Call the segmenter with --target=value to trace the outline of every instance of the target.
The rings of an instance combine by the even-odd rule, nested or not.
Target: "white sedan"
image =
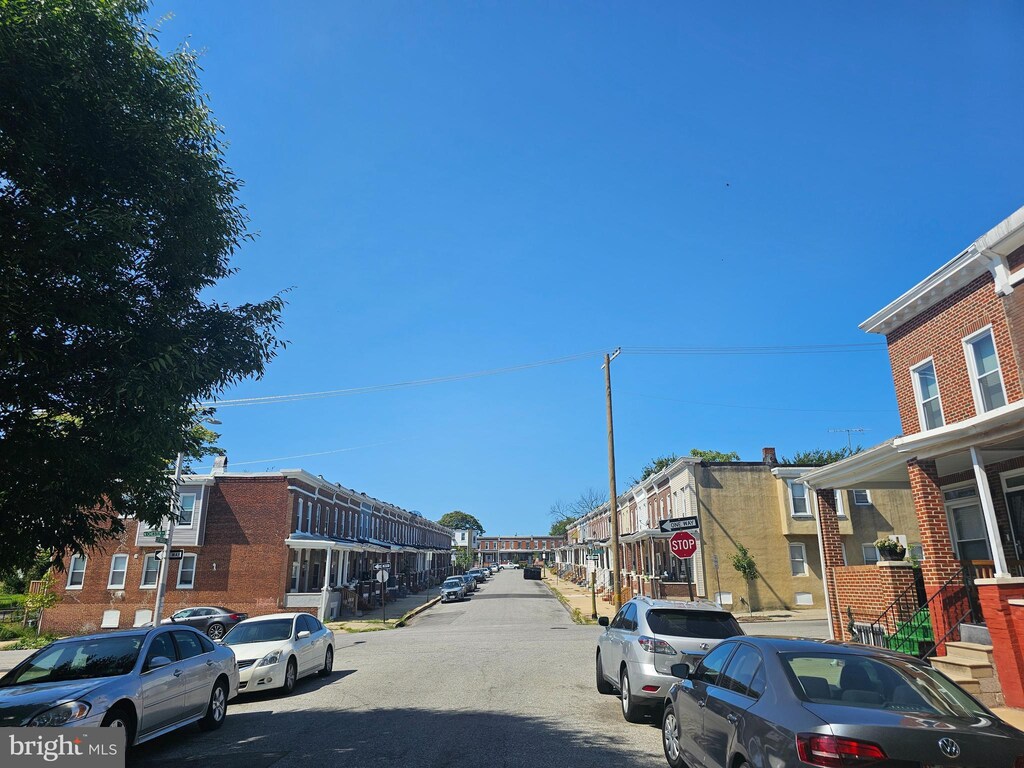
[[[240,693],[277,688],[282,688],[287,695],[294,690],[297,680],[311,674],[329,675],[333,667],[333,634],[315,617],[305,613],[267,615],[245,620],[234,626],[223,638],[222,644],[231,648],[237,661]]]

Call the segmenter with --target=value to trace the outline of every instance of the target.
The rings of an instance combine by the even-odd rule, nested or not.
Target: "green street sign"
[[[588,552],[591,556],[598,557],[602,554],[602,550],[600,549],[592,549]]]
[[[161,536],[157,536],[159,537],[156,537],[156,543],[165,545],[169,543],[169,539],[165,537]]]
[[[146,530],[148,531],[143,531],[142,536],[146,538],[162,537],[166,536],[168,532],[165,530]]]

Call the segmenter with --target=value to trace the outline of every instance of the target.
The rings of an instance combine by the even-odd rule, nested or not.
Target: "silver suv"
[[[610,694],[619,690],[623,716],[628,722],[639,722],[653,708],[662,703],[668,690],[677,680],[671,673],[672,664],[687,663],[693,668],[704,654],[723,640],[743,633],[735,618],[717,604],[706,600],[684,601],[655,600],[641,596],[626,602],[611,621],[604,616],[598,621],[605,629],[598,639],[596,658],[596,686],[599,693]]]

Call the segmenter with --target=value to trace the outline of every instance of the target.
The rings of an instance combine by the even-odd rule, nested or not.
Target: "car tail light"
[[[877,761],[886,760],[886,755],[880,747],[870,742],[838,737],[813,734],[798,734],[796,738],[798,756],[803,763],[824,768],[845,768],[849,766],[868,766]]]
[[[231,614],[228,618],[233,621],[240,621],[244,620],[248,618],[248,614]]]
[[[670,655],[676,656],[677,652],[670,644],[663,640],[646,636],[642,636],[637,640],[642,649],[650,653]]]

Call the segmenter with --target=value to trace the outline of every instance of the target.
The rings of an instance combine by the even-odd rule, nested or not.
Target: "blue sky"
[[[245,382],[224,397],[250,397],[376,385],[491,369],[621,346],[681,347],[875,342],[856,326],[1022,204],[1024,51],[1019,44],[1024,8],[1018,3],[560,3],[281,3],[172,0],[153,4],[153,17],[163,16],[161,45],[203,48],[203,85],[230,144],[227,161],[246,184],[242,196],[259,237],[234,260],[241,272],[213,291],[218,300],[240,303],[290,288],[282,335],[290,342],[260,382]],[[476,515],[490,534],[547,533],[550,505],[590,487],[607,490],[603,376],[597,357],[509,374],[404,390],[220,411],[222,443],[238,470],[299,467],[432,517],[457,508]],[[890,373],[884,350],[824,355],[756,356],[622,356],[613,363],[619,490],[653,456],[697,447],[736,451],[751,461],[769,444],[783,454],[847,442],[833,427],[861,427],[865,446],[899,433]]]

